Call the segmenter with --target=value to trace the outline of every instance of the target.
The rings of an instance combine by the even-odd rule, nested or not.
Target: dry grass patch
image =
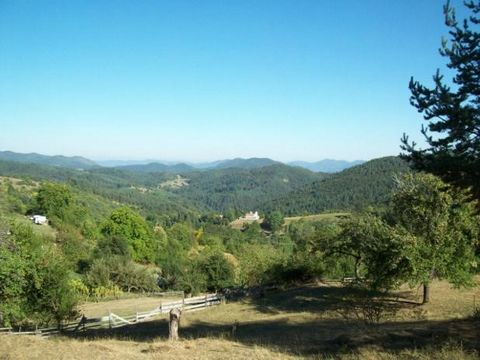
[[[168,325],[166,317],[147,322],[115,329],[103,329],[77,334],[72,338],[46,339],[7,336],[0,340],[0,353],[6,359],[31,359],[47,353],[43,358],[89,359],[229,359],[290,359],[301,358],[324,359],[469,359],[479,359],[480,341],[480,320],[469,317],[473,311],[473,295],[480,297],[479,288],[463,290],[452,289],[446,282],[434,282],[431,290],[432,302],[424,306],[417,306],[412,303],[419,295],[414,291],[400,290],[397,294],[401,310],[393,318],[383,319],[377,324],[366,324],[358,319],[347,319],[338,312],[344,305],[344,299],[352,290],[336,284],[305,287],[269,293],[263,298],[243,300],[201,311],[183,314],[179,333],[182,340],[176,343],[168,342]]]

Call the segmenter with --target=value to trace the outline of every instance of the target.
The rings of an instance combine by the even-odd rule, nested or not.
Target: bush
[[[94,287],[91,292],[91,296],[97,301],[102,299],[111,298],[117,298],[121,296],[123,292],[122,291],[117,285],[110,284],[107,286],[102,286]]]
[[[205,275],[207,291],[216,291],[233,285],[235,281],[235,273],[232,265],[221,251],[217,250],[214,250],[201,254],[197,260],[197,270]]]
[[[115,256],[108,259],[103,258],[95,260],[86,275],[86,283],[93,289],[99,287],[108,288],[114,285],[118,286],[123,292],[146,292],[158,290],[157,280],[158,276],[153,269],[135,263],[126,257]]]

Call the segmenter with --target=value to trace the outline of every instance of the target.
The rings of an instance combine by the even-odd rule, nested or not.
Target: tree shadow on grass
[[[320,314],[333,311],[338,311],[344,309],[346,305],[366,299],[375,298],[383,303],[386,309],[397,310],[401,308],[412,308],[419,304],[411,299],[410,292],[406,292],[393,296],[389,296],[384,294],[363,289],[358,287],[342,286],[325,286],[323,287],[301,287],[282,292],[274,292],[265,297],[253,298],[251,302],[259,312],[273,314],[289,312],[295,313],[302,312],[308,312],[314,314]]]
[[[284,352],[302,356],[321,354],[334,356],[347,352],[356,352],[365,347],[370,346],[391,353],[407,350],[438,347],[447,343],[461,343],[464,350],[473,350],[480,351],[480,319],[468,319],[437,321],[387,321],[368,325],[361,317],[352,316],[358,309],[358,301],[364,301],[366,295],[363,290],[341,287],[307,287],[269,294],[265,297],[248,300],[250,304],[260,313],[273,315],[271,319],[244,321],[228,324],[189,319],[189,313],[185,314],[186,321],[180,327],[180,337],[184,339],[215,338],[224,338],[243,344],[261,346]],[[150,341],[168,338],[168,323],[166,318],[113,329],[100,329],[66,335],[81,338],[93,339],[110,338],[139,341]],[[395,310],[399,308],[412,307],[412,303],[382,298],[382,306]],[[293,316],[303,312],[311,313],[306,316]],[[343,310],[348,312],[344,316],[338,316]],[[334,311],[337,317],[326,313]],[[193,318],[201,318],[201,312]]]
[[[480,352],[480,320],[468,319],[440,321],[391,322],[368,326],[357,320],[348,321],[340,319],[321,319],[299,323],[293,323],[288,319],[281,320],[240,322],[237,326],[236,331],[232,332],[233,325],[215,324],[199,321],[194,322],[180,328],[180,337],[184,339],[215,338],[222,338],[252,346],[261,346],[297,355],[304,356],[317,354],[332,355],[355,352],[366,346],[372,346],[387,352],[394,353],[404,350],[408,350],[438,347],[447,343],[461,343],[464,350],[470,351],[475,350]],[[168,339],[168,323],[166,319],[162,319],[114,329],[103,329],[76,334],[75,338],[84,338],[92,340],[104,338],[150,342],[156,339]]]

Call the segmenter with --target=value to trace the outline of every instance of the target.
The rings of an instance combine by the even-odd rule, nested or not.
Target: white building
[[[251,212],[246,213],[244,219],[250,221],[257,221],[261,218],[260,217],[257,210],[254,213],[250,211]]]
[[[30,218],[35,224],[40,225],[47,224],[48,221],[46,216],[38,215],[34,215]]]

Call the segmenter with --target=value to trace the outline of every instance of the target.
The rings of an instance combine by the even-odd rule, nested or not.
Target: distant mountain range
[[[196,218],[197,214],[211,211],[223,213],[257,210],[263,213],[279,209],[284,215],[302,215],[334,210],[350,210],[361,209],[367,206],[382,207],[387,201],[395,183],[394,178],[409,170],[408,165],[397,157],[388,157],[372,160],[335,173],[315,172],[300,167],[288,165],[264,158],[236,159],[219,162],[214,168],[195,169],[189,164],[168,165],[159,163],[141,164],[116,167],[102,167],[91,161],[80,157],[47,156],[36,154],[19,154],[8,152],[0,152],[0,175],[32,179],[38,181],[55,181],[66,182],[82,191],[122,203],[145,207],[149,211],[175,219]],[[182,180],[182,186],[165,186],[163,185]]]
[[[356,165],[360,165],[366,161],[361,160],[357,160],[349,162],[350,161],[340,160],[325,159],[317,162],[309,162],[299,161],[289,162],[288,165],[301,167],[316,172],[321,172],[332,173],[341,171]]]
[[[299,161],[284,163],[267,158],[249,158],[247,159],[239,158],[234,159],[220,160],[212,162],[198,163],[181,163],[157,161],[145,162],[111,161],[105,162],[99,162],[100,165],[119,168],[130,171],[147,172],[186,172],[198,169],[225,169],[229,168],[252,169],[279,164],[283,164],[291,166],[300,167],[315,172],[334,173],[366,162],[362,160],[351,161],[326,159],[316,162],[309,162]]]
[[[0,151],[0,160],[20,162],[23,163],[31,163],[36,164],[62,167],[76,169],[90,169],[100,166],[95,162],[86,158],[78,156],[69,157],[60,155],[53,156],[49,156],[36,153],[27,153],[27,154],[11,152],[12,151]]]
[[[8,151],[0,151],[0,160],[20,162],[63,167],[75,169],[89,169],[97,167],[113,167],[133,172],[158,173],[162,172],[173,173],[181,173],[193,171],[199,169],[225,169],[229,168],[252,169],[284,163],[267,158],[250,158],[246,159],[240,158],[222,160],[200,163],[179,162],[155,160],[133,161],[115,160],[95,161],[79,156],[68,157],[59,155],[55,156],[50,156],[34,153],[25,154]],[[286,163],[286,165],[300,167],[315,172],[335,173],[356,165],[363,164],[363,160],[351,161],[326,159],[316,162],[312,162],[298,161]]]

